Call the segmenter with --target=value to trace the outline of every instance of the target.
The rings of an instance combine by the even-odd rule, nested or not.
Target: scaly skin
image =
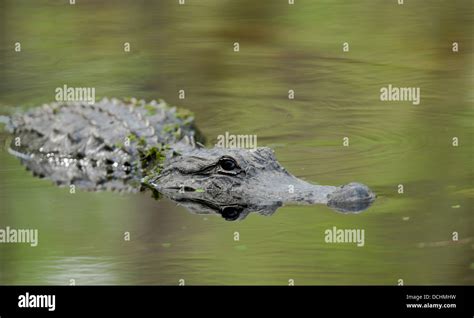
[[[277,161],[271,149],[262,147],[255,150],[216,148],[206,149],[194,141],[199,137],[192,115],[178,112],[175,107],[169,107],[165,102],[125,101],[104,99],[93,105],[80,103],[50,104],[13,117],[8,127],[14,135],[10,152],[20,158],[23,164],[37,176],[49,178],[59,185],[71,185],[90,190],[113,190],[134,192],[147,188],[153,190],[154,194],[160,193],[185,206],[192,212],[220,214],[227,220],[242,219],[252,211],[268,216],[284,203],[293,202],[311,204],[325,204],[339,211],[348,212],[357,212],[367,208],[376,196],[364,184],[352,183],[342,187],[314,185],[301,180],[288,173]]]
[[[192,144],[195,134],[192,116],[181,117],[177,111],[162,101],[149,103],[133,100],[128,102],[104,99],[93,105],[81,103],[53,103],[13,117],[10,127],[15,137],[11,145],[11,152],[19,157],[24,165],[37,176],[51,179],[60,186],[73,184],[83,189],[98,190],[138,191],[145,167],[142,166],[141,160],[151,148],[156,147],[160,149],[167,145],[184,144],[185,140]]]

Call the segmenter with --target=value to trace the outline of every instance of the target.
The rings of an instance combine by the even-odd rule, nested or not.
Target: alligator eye
[[[229,171],[234,170],[237,166],[237,165],[234,159],[230,158],[224,158],[219,161],[219,164],[223,170]]]
[[[225,207],[221,210],[221,214],[224,219],[228,221],[233,221],[237,219],[242,211],[242,208],[233,206],[227,206],[229,207]]]

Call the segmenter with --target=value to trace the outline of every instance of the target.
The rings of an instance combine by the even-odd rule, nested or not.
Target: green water
[[[160,98],[195,112],[198,125],[212,146],[219,134],[257,134],[259,146],[272,146],[281,164],[295,175],[311,182],[334,185],[357,181],[368,185],[379,196],[372,207],[359,215],[342,215],[324,206],[284,206],[270,217],[251,214],[242,222],[227,222],[216,216],[195,215],[167,200],[155,201],[147,194],[135,195],[85,192],[69,193],[69,189],[54,187],[49,181],[34,178],[2,148],[0,152],[0,227],[39,229],[39,245],[0,244],[0,284],[69,284],[72,278],[76,284],[176,284],[183,278],[186,284],[287,284],[290,278],[297,284],[397,284],[400,278],[407,284],[474,284],[474,269],[472,105],[473,72],[472,37],[473,7],[471,1],[406,1],[403,6],[394,1],[322,1],[296,0],[293,6],[284,1],[235,1],[187,0],[184,6],[175,1],[107,1],[77,0],[73,7],[66,1],[0,1],[0,112],[9,113],[13,107],[24,109],[52,101],[57,86],[95,87],[97,96]],[[421,88],[421,103],[379,101],[379,89],[388,85]],[[324,231],[333,227],[365,229],[365,245],[326,243]],[[177,99],[180,88],[186,91],[186,100]],[[459,42],[459,52],[452,53],[452,41]],[[123,51],[123,42],[132,44],[129,54]],[[342,52],[342,42],[349,42],[350,52]],[[21,42],[21,52],[14,52],[14,42]],[[459,147],[452,147],[452,137],[459,137]],[[288,100],[289,89],[295,90],[295,100]],[[240,52],[233,52],[234,41],[240,44]],[[343,147],[343,137],[349,137],[349,147]],[[459,242],[452,242],[453,232],[458,232]],[[399,183],[404,185],[404,194],[397,193]],[[124,232],[130,232],[131,241],[124,241]],[[0,134],[2,145],[7,141],[7,134]],[[234,241],[234,232],[240,232],[240,241]]]

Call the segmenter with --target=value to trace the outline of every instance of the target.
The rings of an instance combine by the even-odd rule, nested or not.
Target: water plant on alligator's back
[[[161,194],[187,207],[191,212],[219,214],[228,220],[242,219],[250,212],[257,212],[264,215],[271,215],[281,204],[292,202],[312,204],[316,203],[325,204],[341,212],[358,212],[367,208],[376,196],[367,186],[357,183],[351,183],[342,187],[313,185],[295,177],[284,169],[277,161],[272,150],[265,147],[254,149],[203,148],[201,135],[195,126],[193,114],[167,105],[164,101],[122,100],[105,98],[95,104],[75,103],[52,103],[12,116],[6,127],[14,136],[9,151],[20,159],[23,164],[37,176],[50,179],[59,185],[70,185],[89,190],[111,190],[136,192],[150,188],[156,198]]]

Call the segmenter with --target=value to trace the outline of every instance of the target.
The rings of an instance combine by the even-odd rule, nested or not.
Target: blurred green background
[[[259,146],[272,146],[281,164],[297,176],[316,183],[336,185],[356,181],[369,185],[379,196],[372,208],[358,215],[342,215],[322,206],[285,206],[270,217],[250,214],[243,222],[227,222],[220,218],[195,215],[167,200],[155,201],[147,194],[132,195],[81,192],[71,195],[67,188],[56,188],[48,180],[35,179],[2,147],[0,154],[0,227],[38,228],[40,245],[34,248],[20,244],[0,244],[0,284],[69,284],[72,278],[79,284],[178,284],[179,278],[190,284],[287,284],[290,278],[297,284],[397,284],[400,278],[407,284],[474,284],[473,173],[473,71],[473,8],[471,0],[406,1],[403,6],[394,1],[296,0],[293,6],[285,0],[243,1],[191,0],[180,6],[177,0],[155,1],[114,1],[76,0],[75,6],[63,1],[0,0],[0,112],[4,114],[53,101],[56,86],[95,87],[97,98],[133,96],[148,99],[159,98],[193,111],[211,146],[219,134],[257,134]],[[388,85],[421,88],[421,104],[416,106],[408,102],[380,102],[379,89]],[[324,243],[324,231],[331,227],[365,229],[365,245]],[[342,137],[350,137],[350,147],[342,147]],[[451,241],[453,231],[459,232],[460,243]],[[186,90],[186,100],[178,100],[179,89]],[[288,89],[295,89],[295,100],[287,99]],[[123,52],[124,41],[132,44],[130,53]],[[459,42],[459,52],[452,53],[452,41]],[[123,241],[123,232],[131,232],[131,242]],[[350,52],[342,52],[342,42],[349,42]],[[404,184],[405,194],[397,194],[397,184]],[[2,145],[9,141],[7,133],[0,133]],[[14,52],[14,42],[21,42],[21,52]],[[240,42],[240,52],[233,52],[233,42]],[[452,137],[459,137],[459,147],[452,147]],[[233,241],[234,231],[240,232],[240,242]]]

